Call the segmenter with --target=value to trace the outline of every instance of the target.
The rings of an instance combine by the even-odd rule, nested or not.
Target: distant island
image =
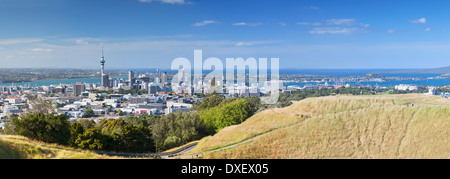
[[[41,68],[37,69],[29,68],[2,68],[0,71],[0,83],[12,83],[31,82],[41,80],[69,79],[88,78],[100,78],[99,70],[93,69],[89,69],[85,70],[81,69],[45,69]],[[117,70],[112,71],[107,71],[113,76],[126,76],[125,72]]]
[[[401,73],[412,74],[450,74],[450,66],[448,67],[433,68],[429,69],[419,69],[407,70],[389,71],[381,71],[375,73],[390,74],[397,74]]]

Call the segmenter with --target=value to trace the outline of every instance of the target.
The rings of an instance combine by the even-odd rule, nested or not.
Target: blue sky
[[[169,68],[172,60],[178,57],[184,57],[193,60],[193,50],[198,49],[203,50],[203,58],[216,57],[223,59],[230,57],[280,58],[280,68],[322,68],[346,69],[353,68],[428,68],[450,66],[450,14],[447,9],[450,5],[448,0],[421,1],[411,0],[237,0],[2,0],[0,10],[0,68],[21,68],[40,67],[63,68],[98,68],[102,42],[105,47],[106,68]]]

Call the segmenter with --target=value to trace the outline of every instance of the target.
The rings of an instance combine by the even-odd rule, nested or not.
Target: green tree
[[[179,137],[175,136],[170,136],[168,137],[164,140],[164,144],[165,148],[172,148],[182,145],[181,140]]]
[[[127,122],[121,118],[117,118],[119,119],[110,119],[108,120],[102,119],[97,126],[98,126],[102,133],[102,134],[112,136],[115,134],[120,135],[122,135],[122,128],[127,125]]]
[[[245,97],[244,99],[249,103],[250,107],[250,115],[253,115],[254,114],[262,107],[261,100],[259,97],[252,96],[250,97]]]
[[[252,115],[252,111],[251,106],[245,99],[237,99],[230,102],[224,103],[216,107],[211,108],[206,110],[199,111],[200,119],[204,122],[211,132],[218,132],[219,130],[232,125],[236,125],[241,123],[245,120]]]
[[[195,140],[197,140],[205,136],[210,135],[204,123],[200,118],[196,112],[186,113],[176,112],[178,113],[172,113],[156,121],[153,127],[152,131],[154,140],[158,142],[158,149],[162,149],[162,150],[171,148],[175,145],[181,145],[189,142]],[[170,136],[172,138],[165,142]]]
[[[80,119],[76,122],[78,123],[82,126],[84,130],[85,130],[95,127],[95,122],[93,120],[85,119]]]
[[[70,125],[70,129],[71,137],[68,143],[69,143],[70,146],[74,147],[78,147],[75,142],[78,138],[79,135],[83,134],[85,130],[84,129],[82,125],[78,122],[75,122]]]
[[[87,130],[82,134],[78,135],[77,139],[74,143],[79,147],[84,149],[95,150],[104,150],[108,149],[108,142],[110,141],[107,136],[103,135],[102,134],[100,130],[96,128],[92,128]]]
[[[141,152],[139,153],[145,152],[154,151],[154,144],[152,138],[151,132],[147,127],[141,126],[136,127],[132,125],[127,125],[122,128],[122,132],[123,136],[122,135],[123,145],[124,151],[129,152]]]
[[[214,94],[210,94],[205,98],[201,101],[194,103],[193,108],[195,109],[193,110],[198,110],[198,111],[215,107],[222,103],[225,99],[225,97],[219,94],[213,93]]]
[[[92,108],[89,108],[85,110],[83,118],[84,117],[90,118],[88,117],[94,117],[95,115],[95,114]]]
[[[70,130],[69,128],[70,124],[68,120],[70,118],[66,115],[56,115],[52,113],[46,113],[41,112],[37,113],[32,113],[25,115],[20,118],[15,118],[11,121],[16,135],[20,135],[45,142],[52,143],[57,143],[63,145],[67,145],[70,138]]]

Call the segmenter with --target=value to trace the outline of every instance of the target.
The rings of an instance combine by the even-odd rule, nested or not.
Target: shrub
[[[68,120],[70,118],[66,115],[57,115],[50,113],[46,113],[41,112],[37,113],[28,114],[20,118],[14,118],[12,121],[15,133],[15,134],[24,136],[32,139],[50,143],[57,143],[63,145],[67,145],[71,135],[69,128],[70,124]]]
[[[158,148],[163,150],[168,149],[176,145],[180,145],[185,144],[194,140],[197,140],[209,134],[205,125],[196,112],[186,113],[182,113],[178,112],[176,113],[172,113],[156,121],[153,127],[153,137],[158,143]]]
[[[171,136],[167,138],[166,139],[164,142],[165,149],[166,148],[173,148],[181,145],[181,139],[176,136]]]
[[[214,132],[218,132],[219,130],[232,125],[236,125],[241,123],[245,120],[252,115],[252,109],[249,102],[244,99],[237,99],[230,102],[221,103],[219,106],[204,110],[200,111],[199,112],[200,117],[205,124],[210,129]]]

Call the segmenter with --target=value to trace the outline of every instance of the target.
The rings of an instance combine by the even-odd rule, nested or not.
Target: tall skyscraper
[[[180,83],[184,82],[184,75],[185,77],[184,71],[184,67],[183,69],[179,69],[178,71],[177,78],[179,83]]]
[[[101,62],[101,84],[103,87],[107,87],[109,85],[105,85],[107,84],[107,80],[105,82],[104,78],[105,80],[104,75],[104,65],[105,63],[103,51],[103,43],[102,46],[102,54],[100,64]],[[107,79],[109,78],[105,78]]]
[[[161,83],[163,83],[164,84],[168,82],[167,79],[167,72],[163,72],[165,73],[161,74]]]
[[[128,77],[129,83],[130,81],[130,86],[133,86],[135,82],[134,77],[134,72],[133,71],[129,71]]]
[[[74,87],[74,93],[76,96],[80,96],[82,92],[86,91],[85,90],[85,86],[84,84],[79,82],[80,83],[76,83]]]
[[[102,77],[102,87],[107,88],[111,87],[110,86],[109,75],[105,74],[103,74]]]

